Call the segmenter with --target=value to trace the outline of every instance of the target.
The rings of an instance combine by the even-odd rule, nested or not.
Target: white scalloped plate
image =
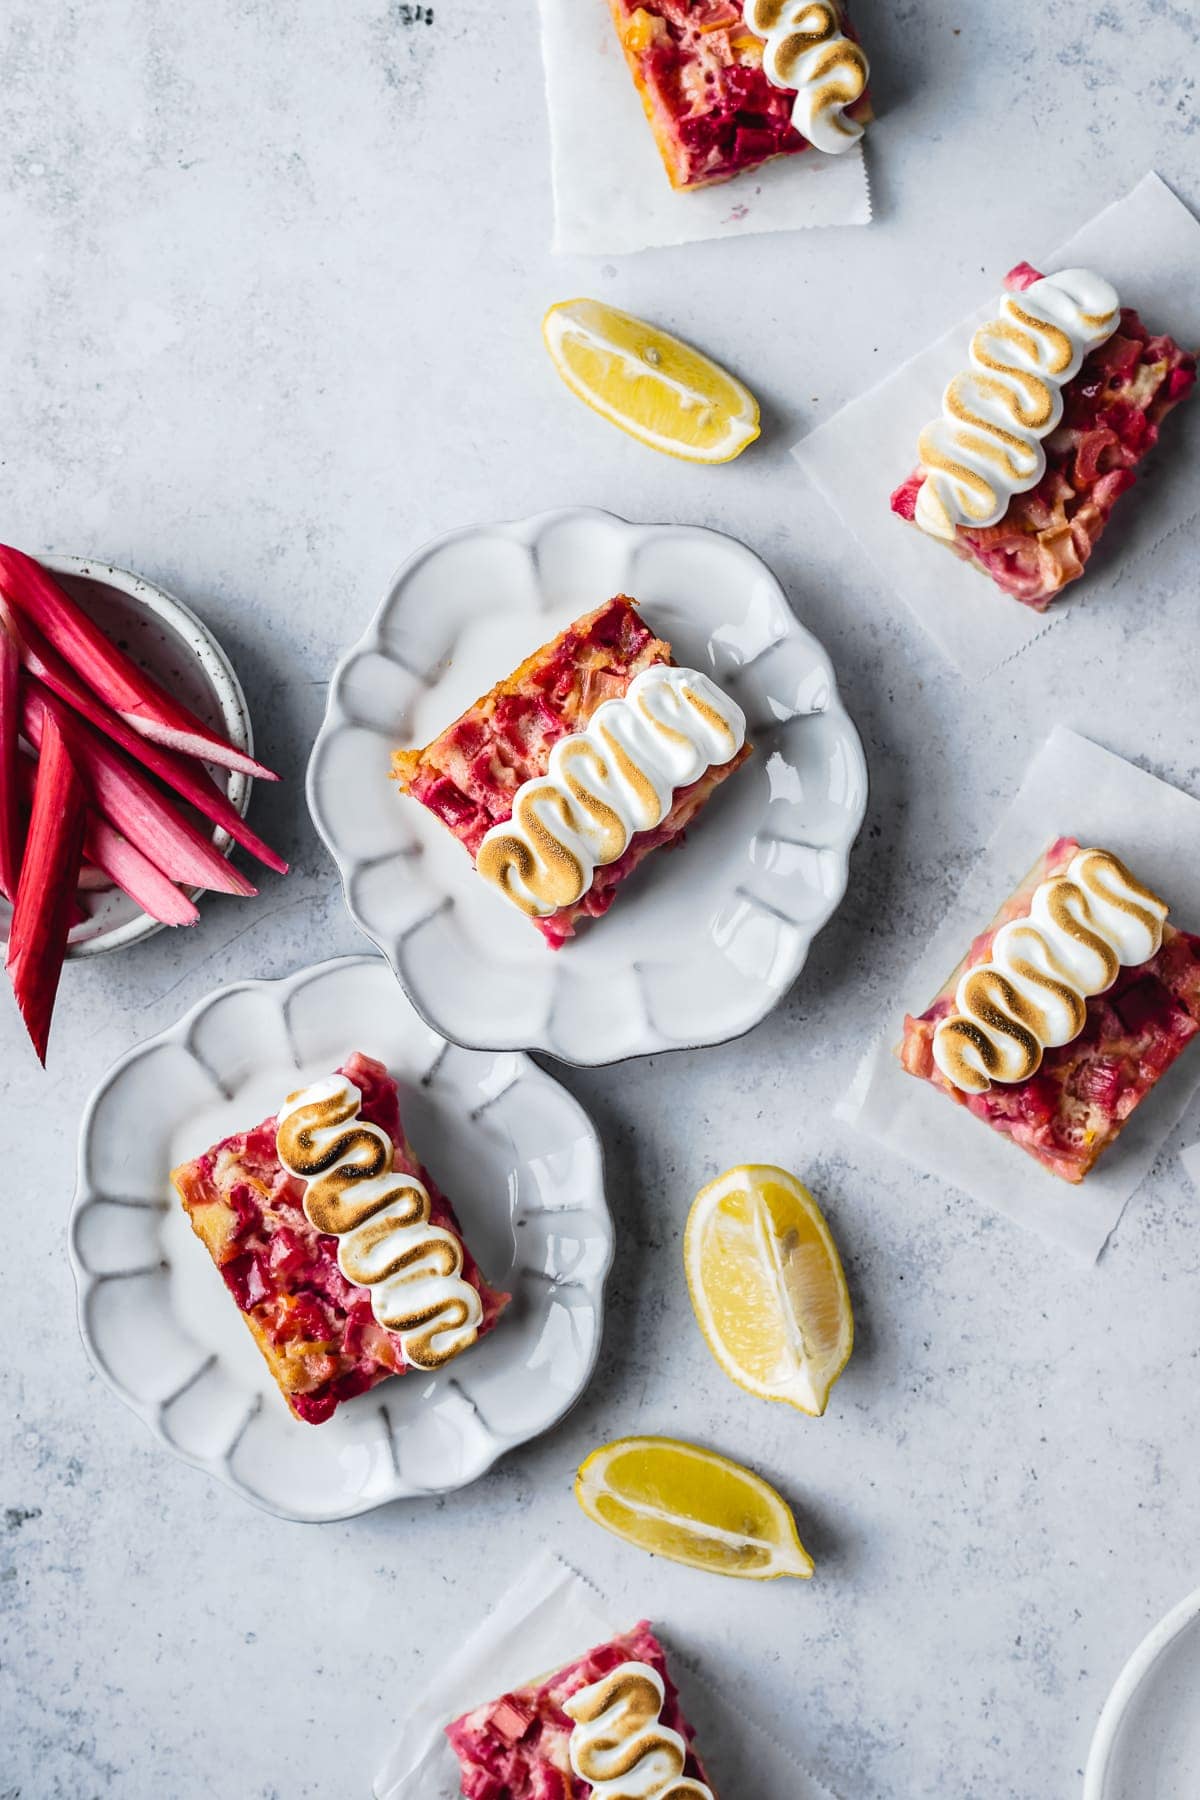
[[[447,1043],[416,1015],[380,958],[362,956],[326,962],[279,981],[249,981],[216,990],[173,1027],[130,1051],[101,1082],[84,1115],[70,1237],[83,1341],[99,1373],[172,1450],[278,1516],[312,1521],[348,1517],[395,1499],[443,1493],[478,1478],[502,1453],[551,1427],[583,1392],[596,1361],[612,1239],[597,1134],[579,1104],[523,1054],[471,1052]],[[400,1084],[402,1114],[416,1150],[456,1206],[466,1237],[490,1281],[515,1296],[493,1333],[440,1372],[397,1377],[342,1405],[328,1423],[310,1427],[292,1418],[229,1294],[170,1186],[169,1169],[225,1135],[272,1114],[285,1092],[339,1064],[355,1048],[384,1060]]]
[[[813,938],[842,899],[868,792],[862,744],[840,700],[829,657],[792,614],[779,583],[757,556],[731,537],[696,527],[632,525],[607,513],[581,508],[460,531],[429,544],[401,569],[363,638],[338,665],[308,771],[308,806],[340,870],[349,910],[362,930],[382,949],[419,1012],[443,1035],[463,1045],[536,1048],[577,1065],[722,1042],[748,1031],[781,999],[802,969]],[[392,748],[426,741],[501,676],[580,614],[620,591],[632,596],[681,662],[707,671],[740,702],[748,718],[755,759],[720,788],[680,849],[648,860],[606,916],[557,953],[550,950],[526,919],[480,882],[462,848],[429,812],[399,794],[388,778]]]

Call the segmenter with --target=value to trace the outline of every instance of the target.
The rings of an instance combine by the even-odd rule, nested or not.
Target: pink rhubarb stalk
[[[164,925],[185,926],[197,923],[199,915],[194,903],[145,856],[104,818],[88,812],[84,841],[85,855],[100,873],[123,891],[144,911]]]
[[[44,716],[28,836],[15,895],[6,962],[17,1002],[39,1059],[44,1065],[52,1013],[76,905],[75,887],[83,842],[86,801],[84,787],[64,735],[51,714]]]
[[[279,777],[213,731],[119,649],[37,562],[13,547],[0,545],[0,590],[17,614],[29,620],[107,705],[141,736],[168,747],[268,781]]]
[[[240,895],[253,895],[257,890],[217,852],[209,840],[177,810],[137,765],[90,727],[35,678],[26,677],[22,727],[29,741],[40,753],[48,719],[52,719],[70,748],[94,807],[173,882]]]
[[[187,756],[141,736],[94,693],[37,628],[26,619],[14,616],[0,593],[0,626],[7,624],[27,670],[114,741],[275,872],[286,875],[289,865],[248,826],[204,768]]]
[[[19,773],[19,742],[21,725],[20,658],[18,646],[0,620],[0,893],[11,902],[16,892],[21,855],[22,836]]]

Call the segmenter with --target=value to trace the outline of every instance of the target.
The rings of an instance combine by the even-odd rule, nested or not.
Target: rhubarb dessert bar
[[[496,686],[423,749],[396,751],[393,770],[402,789],[435,814],[464,845],[480,874],[503,898],[529,916],[553,949],[572,936],[579,921],[606,913],[619,887],[652,851],[677,843],[717,786],[751,754],[742,710],[706,674],[675,665],[668,643],[655,637],[630,600],[620,595],[578,620]]]
[[[337,1072],[287,1096],[275,1117],[226,1139],[171,1173],[192,1225],[220,1271],[294,1416],[315,1425],[328,1419],[340,1403],[409,1368],[433,1371],[491,1331],[510,1296],[489,1288],[464,1242],[452,1208],[415,1157],[403,1133],[396,1084],[382,1064],[356,1052]]]
[[[1158,441],[1160,423],[1196,384],[1196,357],[1166,335],[1152,335],[1102,275],[1078,268],[1044,276],[1024,262],[1010,271],[995,317],[973,334],[967,367],[945,389],[942,416],[926,426],[918,441],[918,467],[891,495],[892,512],[946,545],[1015,599],[1040,611],[1081,575],[1119,496],[1134,485],[1137,467]]]
[[[833,0],[610,0],[617,31],[672,185],[686,191],[726,180],[776,157],[792,155],[812,147],[835,154],[856,144],[871,116],[867,61],[843,8]]]
[[[1113,853],[1064,838],[1057,840],[979,938],[924,1014],[906,1018],[900,1056],[905,1070],[933,1085],[1036,1158],[1055,1175],[1077,1184],[1118,1136],[1129,1117],[1200,1029],[1200,938],[1165,923],[1168,909]]]
[[[466,1800],[584,1800],[593,1795],[613,1800],[717,1800],[693,1747],[693,1731],[682,1712],[663,1649],[649,1623],[643,1621],[628,1633],[594,1649],[561,1670],[475,1709],[445,1728],[461,1768],[461,1792]]]

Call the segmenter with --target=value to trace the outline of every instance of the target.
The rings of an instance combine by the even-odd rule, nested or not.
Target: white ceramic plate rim
[[[174,1457],[216,1479],[264,1512],[300,1523],[324,1523],[355,1517],[397,1500],[424,1499],[471,1485],[512,1449],[553,1429],[576,1405],[589,1386],[599,1358],[603,1334],[605,1291],[615,1252],[615,1234],[606,1192],[603,1142],[583,1105],[556,1079],[522,1052],[496,1052],[517,1061],[520,1079],[546,1085],[577,1119],[581,1131],[595,1146],[598,1175],[594,1211],[605,1226],[606,1247],[596,1274],[592,1304],[595,1326],[589,1351],[572,1392],[533,1429],[507,1433],[491,1431],[493,1446],[485,1461],[454,1482],[416,1489],[397,1478],[392,1492],[364,1499],[360,1504],[332,1509],[281,1508],[239,1481],[230,1470],[228,1453],[200,1456],[180,1445],[164,1428],[160,1403],[138,1399],[117,1380],[94,1342],[88,1319],[88,1303],[94,1289],[105,1277],[87,1268],[75,1243],[77,1220],[94,1199],[88,1178],[86,1153],[94,1116],[102,1101],[130,1065],[159,1045],[175,1042],[185,1048],[203,1014],[228,996],[241,992],[274,991],[282,1005],[299,989],[336,971],[381,963],[378,957],[360,954],[332,958],[278,978],[251,978],[218,986],[200,999],[172,1025],[132,1046],[107,1072],[89,1097],[79,1128],[75,1187],[67,1227],[67,1252],[76,1287],[76,1322],[85,1351],[96,1373]],[[443,1044],[451,1042],[435,1032]]]
[[[781,583],[760,556],[740,539],[709,527],[667,522],[633,522],[603,508],[581,506],[552,509],[520,519],[476,523],[449,531],[427,541],[398,567],[363,634],[340,656],[331,678],[326,712],[309,757],[305,795],[315,827],[337,867],[347,910],[362,933],[381,951],[415,1009],[430,1028],[466,1050],[526,1050],[551,1056],[572,1066],[603,1066],[636,1056],[702,1049],[746,1037],[787,994],[804,968],[814,940],[840,906],[849,883],[850,857],[865,818],[869,797],[869,772],[859,733],[842,700],[832,662],[820,641],[796,617]],[[838,880],[829,889],[826,905],[811,922],[762,1009],[738,1030],[718,1029],[679,1041],[648,1030],[644,1041],[615,1052],[587,1057],[565,1051],[545,1037],[491,1028],[484,1037],[474,1037],[431,1016],[428,1006],[404,981],[385,941],[367,925],[352,898],[354,876],[363,859],[344,855],[338,845],[336,829],[321,803],[318,773],[327,739],[354,723],[342,697],[345,678],[358,659],[373,653],[387,660],[390,655],[382,629],[384,615],[397,591],[426,561],[450,544],[481,534],[502,534],[529,545],[542,533],[575,520],[602,521],[636,537],[655,535],[733,545],[752,560],[777,598],[788,625],[788,636],[805,644],[828,680],[828,703],[821,710],[825,716],[840,718],[854,763],[860,803],[850,818],[846,841],[841,848]]]
[[[1200,1614],[1200,1587],[1172,1608],[1147,1634],[1130,1657],[1117,1679],[1104,1706],[1092,1741],[1085,1773],[1083,1800],[1108,1800],[1106,1788],[1120,1731],[1139,1690],[1169,1646]]]
[[[83,577],[115,589],[169,626],[187,648],[207,678],[217,702],[225,735],[239,749],[253,756],[252,724],[244,692],[229,657],[207,626],[186,604],[137,574],[88,556],[43,554],[36,561],[53,574]],[[167,928],[143,911],[126,922],[68,946],[67,959],[76,960],[127,947]],[[240,771],[232,771],[227,787],[230,804],[244,817],[249,807],[251,779]],[[223,855],[230,855],[234,844],[223,827],[215,826],[211,834],[214,845]],[[196,901],[204,890],[191,889],[188,896]]]

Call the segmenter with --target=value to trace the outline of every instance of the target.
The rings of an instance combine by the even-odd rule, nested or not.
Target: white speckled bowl
[[[594,509],[576,509],[455,532],[422,549],[400,570],[367,631],[336,669],[307,777],[310,811],[339,868],[350,914],[388,958],[403,989],[436,1031],[465,1046],[538,1049],[575,1064],[598,1064],[657,1051],[718,1043],[747,1032],[781,999],[801,971],[814,937],[840,903],[867,796],[866,761],[824,649],[796,620],[774,575],[745,545],[711,530],[675,525],[635,525]],[[570,620],[622,591],[632,597],[681,662],[710,673],[744,709],[756,755],[718,790],[680,847],[647,860],[607,914],[557,953],[549,949],[527,919],[479,879],[462,847],[423,806],[399,794],[388,776],[393,747],[426,741]]]
[[[125,651],[210,726],[221,731],[237,748],[253,755],[252,727],[246,700],[232,664],[205,624],[182,602],[137,575],[91,558],[68,555],[41,555],[38,560]],[[91,891],[85,900],[90,916],[71,931],[67,955],[74,959],[129,946],[164,928],[117,888],[108,886]],[[209,765],[209,773],[225,786],[231,804],[244,817],[248,807],[252,782],[247,775]],[[232,851],[233,843],[222,826],[211,827],[212,842],[223,855]],[[0,942],[6,941],[11,908],[0,898]],[[191,897],[198,900],[203,890],[192,889]],[[196,816],[202,830],[210,827]]]
[[[507,1450],[548,1429],[583,1393],[599,1349],[604,1284],[612,1257],[612,1226],[604,1195],[600,1143],[587,1115],[567,1091],[522,1054],[465,1052],[429,1030],[402,995],[382,958],[362,956],[321,963],[280,981],[249,981],[215,990],[172,1027],[130,1051],[104,1078],[85,1110],[69,1239],[84,1345],[101,1376],[173,1452],[280,1517],[310,1521],[348,1517],[396,1499],[441,1493],[473,1481]],[[355,1048],[383,1060],[400,1083],[402,1115],[417,1152],[454,1204],[466,1238],[489,1280],[515,1296],[492,1334],[434,1374],[411,1371],[343,1404],[326,1424],[309,1426],[292,1417],[205,1246],[196,1238],[168,1177],[172,1166],[272,1114],[287,1091],[333,1069]]]
[[[1141,1642],[1118,1677],[1099,1721],[1087,1763],[1083,1800],[1195,1800],[1200,1791],[1200,1593],[1199,1589],[1176,1605]]]

